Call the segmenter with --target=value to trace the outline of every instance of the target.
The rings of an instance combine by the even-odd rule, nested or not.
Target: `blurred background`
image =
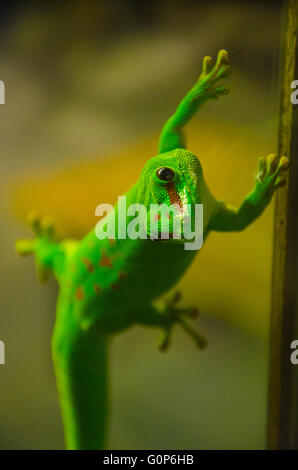
[[[50,353],[50,339],[54,321],[57,289],[54,280],[44,286],[37,281],[32,258],[20,260],[14,252],[15,239],[31,236],[26,224],[26,215],[32,209],[53,217],[60,236],[81,237],[95,225],[94,209],[101,202],[113,203],[138,177],[144,162],[156,153],[160,128],[199,75],[203,56],[224,48],[229,51],[233,69],[230,95],[205,106],[187,128],[188,147],[200,158],[207,182],[214,195],[238,206],[252,186],[258,157],[276,151],[279,88],[278,67],[281,23],[281,2],[198,1],[77,0],[70,2],[10,2],[2,6],[0,36],[0,78],[6,84],[6,103],[0,107],[1,170],[0,175],[1,203],[0,338],[6,345],[6,364],[0,367],[0,449],[63,449],[63,434]],[[243,233],[229,234],[213,233],[180,283],[184,305],[198,307],[202,313],[196,325],[209,339],[209,348],[199,353],[186,335],[177,328],[171,349],[163,356],[157,350],[158,331],[134,328],[114,338],[110,356],[110,419],[108,449],[259,449],[265,447],[265,434],[271,262],[272,258],[273,208],[272,203],[263,216]]]

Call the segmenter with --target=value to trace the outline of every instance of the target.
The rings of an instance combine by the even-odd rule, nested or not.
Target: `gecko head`
[[[159,236],[164,232],[169,232],[169,238],[177,238],[172,234],[178,230],[179,239],[184,241],[183,230],[183,224],[186,219],[194,222],[194,209],[196,204],[201,204],[201,184],[203,184],[203,178],[201,165],[197,157],[190,152],[184,149],[175,149],[175,150],[158,155],[150,159],[145,165],[143,169],[141,178],[142,184],[140,189],[141,193],[139,198],[146,207],[148,216],[147,225],[147,232],[149,236],[152,229],[152,219],[157,223]],[[180,223],[181,229],[177,229]],[[159,209],[156,215],[157,206]]]

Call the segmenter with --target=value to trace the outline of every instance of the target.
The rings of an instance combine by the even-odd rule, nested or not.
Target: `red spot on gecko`
[[[110,258],[104,253],[102,253],[102,254],[99,265],[102,266],[109,267],[107,268],[112,268],[112,266]]]
[[[109,239],[109,242],[111,246],[115,245],[116,242],[115,239]]]
[[[94,283],[93,288],[94,286],[94,290],[97,295],[101,294],[102,290],[100,286],[96,283]]]
[[[119,272],[118,277],[119,275],[119,279],[125,279],[127,277],[125,273],[123,272]]]
[[[172,205],[178,205],[181,209],[183,206],[179,193],[176,190],[175,185],[172,183],[166,187],[169,197],[171,206]]]
[[[113,283],[112,285],[111,283],[111,287],[112,289],[117,291],[118,289],[119,291],[119,285],[117,283]]]
[[[91,262],[87,258],[83,258],[82,260],[86,267],[89,272],[93,272],[94,270],[94,268]]]
[[[83,290],[81,286],[79,286],[76,291],[76,295],[75,293],[76,299],[81,300],[84,298],[84,294]]]

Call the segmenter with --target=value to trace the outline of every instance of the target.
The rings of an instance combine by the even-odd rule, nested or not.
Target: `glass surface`
[[[157,152],[158,135],[163,124],[200,74],[202,57],[224,48],[229,51],[232,65],[231,94],[204,106],[187,128],[188,147],[200,158],[207,183],[215,196],[238,206],[253,185],[258,157],[277,151],[278,65],[282,10],[277,2],[238,2],[152,1],[141,7],[138,2],[88,1],[34,5],[12,2],[1,19],[0,76],[6,87],[5,105],[0,105],[1,169],[1,286],[0,340],[5,341],[6,365],[0,365],[0,449],[63,449],[63,434],[50,352],[50,340],[54,319],[57,290],[54,281],[43,287],[37,281],[32,259],[20,260],[12,250],[15,239],[31,235],[24,221],[30,208],[54,217],[60,235],[81,237],[95,225],[94,209],[98,203],[113,203],[137,178],[145,161]],[[244,232],[231,234],[213,233],[179,284],[185,306],[198,306],[201,315],[195,326],[208,337],[209,347],[203,352],[197,351],[184,332],[176,328],[171,348],[165,355],[157,350],[158,331],[135,327],[115,337],[111,346],[110,368],[111,412],[108,449],[263,449],[265,445],[271,264],[272,260],[273,203],[260,218]]]

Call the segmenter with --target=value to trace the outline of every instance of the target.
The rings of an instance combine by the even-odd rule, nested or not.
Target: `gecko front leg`
[[[28,216],[28,222],[36,238],[31,240],[22,239],[17,241],[16,246],[16,251],[21,255],[35,254],[35,260],[38,278],[43,282],[47,280],[54,266],[54,261],[59,254],[59,244],[56,243],[53,225],[49,218],[40,218],[37,213],[31,212]]]
[[[228,52],[223,49],[218,52],[217,60],[214,66],[212,63],[212,59],[209,55],[204,57],[202,67],[202,72],[193,88],[187,94],[180,103],[174,113],[165,124],[162,130],[159,143],[159,154],[179,148],[186,148],[186,144],[184,140],[183,132],[183,128],[197,111],[201,105],[209,99],[217,99],[220,95],[229,94],[230,88],[225,84],[219,83],[220,80],[228,76],[230,71]]]
[[[193,340],[199,349],[204,349],[207,345],[206,339],[197,331],[193,329],[185,319],[186,318],[194,319],[198,317],[199,313],[196,308],[179,308],[177,305],[181,298],[181,292],[176,292],[171,296],[165,300],[157,307],[151,305],[144,309],[140,315],[138,315],[137,323],[148,326],[159,327],[162,329],[162,333],[159,344],[159,348],[161,351],[165,351],[169,348],[172,330],[175,325],[179,324]]]
[[[283,155],[280,159],[277,155],[271,154],[266,158],[260,158],[259,163],[255,186],[253,190],[244,200],[238,210],[224,203],[219,201],[218,209],[208,226],[208,230],[223,231],[237,231],[242,230],[252,223],[255,219],[259,217],[270,202],[276,189],[287,183],[282,174],[288,169],[289,159]]]

